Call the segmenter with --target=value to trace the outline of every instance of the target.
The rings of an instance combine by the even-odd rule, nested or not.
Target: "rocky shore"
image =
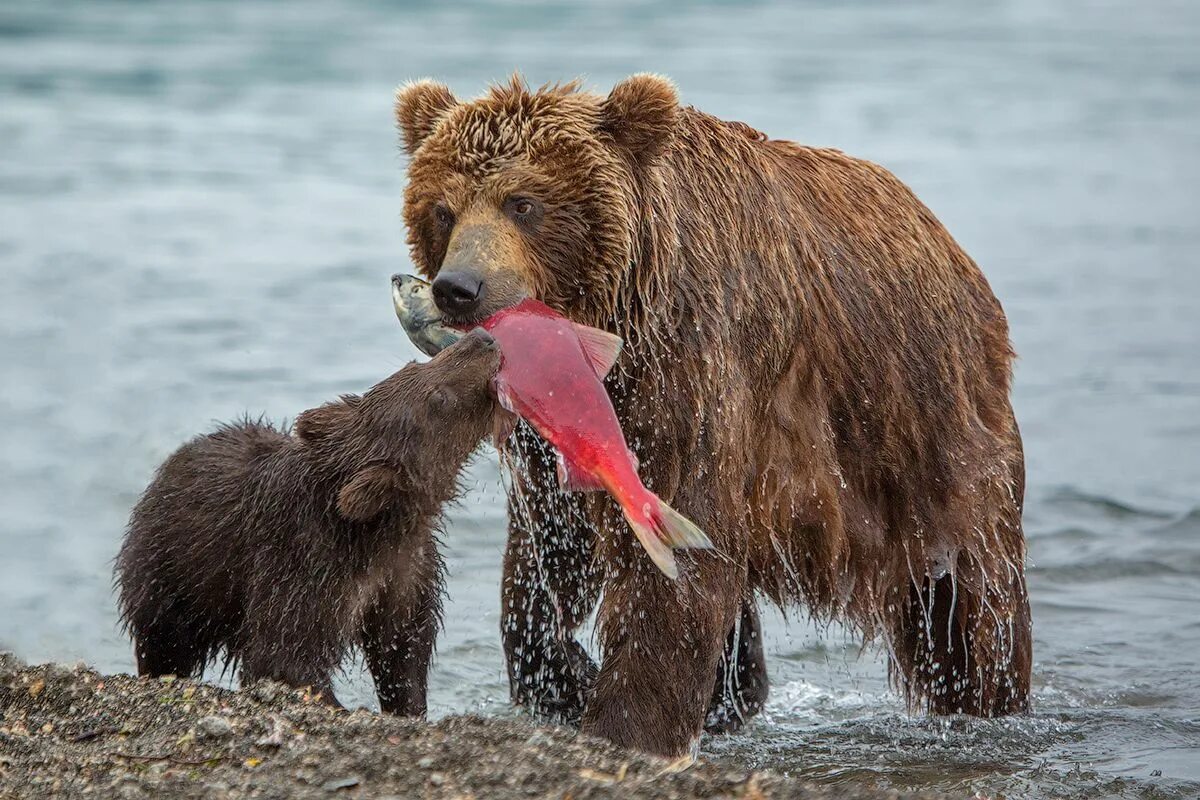
[[[524,720],[456,716],[430,723],[385,716],[365,711],[332,710],[311,697],[278,684],[260,683],[238,692],[188,680],[141,679],[124,675],[102,675],[83,666],[27,665],[0,653],[0,798],[331,798],[710,798],[896,798],[917,796],[849,787],[825,786],[721,763],[676,764],[627,751],[563,728],[537,726]]]

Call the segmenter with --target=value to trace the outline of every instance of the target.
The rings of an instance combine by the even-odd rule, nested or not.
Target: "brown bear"
[[[330,677],[352,643],[361,646],[384,712],[418,716],[425,714],[427,673],[440,616],[443,566],[435,539],[442,507],[456,494],[460,469],[491,427],[494,408],[489,385],[500,363],[499,351],[490,335],[478,330],[426,363],[411,363],[360,396],[350,395],[298,415],[293,433],[254,420],[228,425],[185,444],[164,463],[134,510],[116,565],[122,620],[135,641],[138,674],[196,676],[222,652],[227,666],[240,664],[243,681],[272,678],[296,687],[310,686],[335,706]]]
[[[914,708],[988,716],[1023,711],[1029,703],[1031,626],[1024,571],[1022,447],[1009,399],[1012,354],[1005,315],[976,264],[905,185],[883,168],[833,150],[805,147],[680,105],[671,82],[641,74],[617,84],[605,98],[568,83],[530,90],[518,78],[466,103],[430,80],[409,84],[397,91],[397,121],[410,159],[404,213],[414,262],[433,281],[436,301],[448,319],[468,324],[531,294],[579,322],[620,334],[628,343],[607,384],[648,487],[707,531],[717,550],[680,554],[681,578],[675,583],[656,571],[605,495],[560,493],[546,447],[524,427],[505,446],[514,469],[502,602],[502,631],[514,701],[540,713],[580,721],[585,731],[651,752],[677,756],[695,745],[707,718],[710,729],[729,729],[761,706],[767,687],[755,601],[761,595],[779,604],[802,602],[816,617],[844,619],[886,645],[894,681]],[[598,672],[571,635],[597,604],[603,662]]]

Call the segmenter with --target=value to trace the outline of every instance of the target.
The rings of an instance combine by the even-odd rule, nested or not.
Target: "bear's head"
[[[296,420],[294,432],[316,462],[346,479],[338,494],[337,509],[347,519],[366,522],[391,507],[404,503],[415,506],[415,513],[434,513],[453,492],[457,471],[491,429],[497,408],[490,384],[500,365],[500,351],[493,337],[477,328],[427,362],[409,364],[360,395],[345,395],[337,401],[303,412]]]
[[[607,97],[581,91],[577,83],[548,86],[532,91],[518,78],[470,102],[458,102],[446,86],[428,80],[407,84],[396,92],[396,115],[404,146],[410,157],[404,213],[413,259],[420,271],[433,280],[435,300],[448,319],[461,324],[478,321],[530,295],[579,320],[598,324],[611,310],[634,261],[644,212],[643,183],[674,137],[680,113],[676,89],[666,78],[638,74],[616,85]]]

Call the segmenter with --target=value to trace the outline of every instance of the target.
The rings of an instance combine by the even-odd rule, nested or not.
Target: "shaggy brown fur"
[[[838,152],[769,139],[751,128],[679,106],[671,83],[647,74],[624,81],[605,98],[566,84],[529,91],[518,79],[462,104],[444,87],[427,82],[401,87],[397,117],[411,160],[405,210],[414,260],[426,275],[470,261],[484,285],[475,317],[483,317],[529,291],[576,320],[621,334],[628,344],[608,386],[648,486],[707,531],[719,551],[679,555],[684,575],[677,584],[656,573],[605,496],[559,494],[544,446],[524,429],[507,444],[514,472],[502,625],[515,700],[543,713],[582,718],[584,729],[655,753],[680,754],[698,737],[708,705],[717,718],[725,711],[753,713],[766,691],[753,605],[756,593],[782,604],[802,602],[819,618],[843,618],[887,645],[895,682],[912,704],[936,713],[1003,714],[1027,709],[1031,651],[1021,515],[1024,475],[1020,437],[1009,403],[1011,352],[1005,316],[980,271],[925,206],[887,170]],[[601,596],[602,668],[596,673],[571,636]],[[514,214],[514,197],[535,200],[537,215]]]
[[[190,441],[165,462],[135,508],[116,566],[122,619],[134,639],[139,674],[197,676],[223,650],[227,665],[240,663],[243,680],[273,678],[295,686],[311,686],[335,705],[330,679],[351,644],[361,645],[384,711],[418,716],[425,713],[427,672],[439,620],[443,569],[435,537],[441,508],[456,493],[459,470],[490,428],[494,405],[487,387],[500,362],[492,337],[478,331],[425,364],[410,364],[366,392],[304,412],[297,419],[293,435],[257,421],[232,424]]]

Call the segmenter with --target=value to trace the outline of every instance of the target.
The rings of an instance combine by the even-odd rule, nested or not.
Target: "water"
[[[1190,2],[1145,2],[707,3],[684,15],[649,3],[478,5],[396,8],[383,4],[186,2],[166,3],[5,4],[0,9],[0,500],[0,643],[29,660],[86,660],[105,670],[131,670],[131,650],[116,628],[109,569],[127,512],[158,462],[187,436],[248,410],[284,418],[344,391],[363,389],[414,356],[390,312],[386,277],[408,265],[399,215],[402,175],[389,104],[396,82],[434,74],[468,97],[519,66],[536,82],[582,75],[599,89],[636,70],[663,71],[678,80],[685,101],[783,137],[841,148],[887,165],[918,192],[983,266],[1008,311],[1018,352],[1015,402],[1028,449],[1030,576],[1035,618],[1035,715],[995,722],[909,718],[886,688],[882,662],[846,632],[768,615],[773,700],[747,735],[705,743],[709,752],[828,780],[1024,796],[1194,797],[1200,794],[1200,452],[1200,203],[1200,7]],[[472,492],[454,513],[447,545],[452,599],[433,677],[431,706],[436,716],[465,709],[507,714],[497,615],[503,512],[494,454],[485,453],[472,473]],[[370,682],[351,664],[341,691],[350,702],[370,702]]]

